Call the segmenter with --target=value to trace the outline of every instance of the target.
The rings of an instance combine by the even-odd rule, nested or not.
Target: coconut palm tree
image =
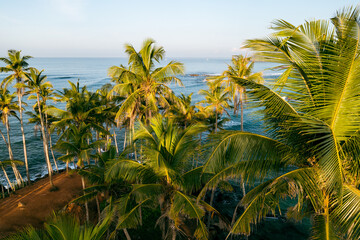
[[[113,87],[114,86],[110,84],[106,84],[96,91],[97,98],[94,104],[95,108],[96,107],[94,119],[100,125],[104,125],[105,129],[109,132],[112,127],[113,129],[112,139],[114,140],[117,153],[119,153],[119,151],[117,143],[117,139],[115,129],[116,126],[115,117],[118,110],[119,109],[118,104],[122,102],[124,99],[123,97],[111,94],[110,92]],[[110,135],[106,135],[107,141],[110,141]],[[99,137],[99,133],[96,134],[97,140]]]
[[[2,88],[10,83],[15,80],[18,83],[22,83],[24,79],[24,74],[28,69],[28,65],[27,60],[33,57],[29,56],[21,56],[21,51],[9,50],[8,53],[8,58],[0,58],[0,61],[4,62],[7,65],[4,67],[0,67],[0,72],[12,72],[12,74],[2,80],[1,86]],[[18,100],[19,110],[19,114],[20,124],[22,136],[24,156],[27,178],[28,182],[31,183],[30,179],[30,175],[28,167],[28,162],[26,144],[23,122],[22,112],[23,110],[22,97],[24,93],[24,90],[21,84],[17,89]]]
[[[37,101],[37,105],[39,112],[41,126],[41,130],[43,142],[43,146],[45,158],[48,170],[49,178],[50,185],[53,186],[52,177],[53,170],[51,164],[49,155],[49,151],[48,146],[49,148],[48,139],[48,134],[46,131],[46,127],[42,109],[40,108],[42,107],[40,98],[41,94],[41,91],[43,87],[47,87],[51,88],[52,86],[50,82],[45,82],[47,77],[46,75],[41,76],[43,71],[39,71],[35,68],[31,68],[29,73],[25,73],[26,79],[26,84],[32,93],[36,94]]]
[[[91,128],[92,130],[93,125],[84,123],[82,123],[78,126],[74,124],[68,125],[66,130],[62,134],[59,138],[59,140],[53,148],[65,154],[58,159],[64,161],[68,161],[73,159],[77,159],[77,166],[81,168],[85,167],[85,162],[87,162],[89,166],[91,157],[93,151],[98,147],[104,146],[106,142],[102,140],[95,141],[91,143],[89,141],[92,137]],[[89,215],[87,201],[85,205],[86,209],[86,218],[89,222]],[[108,132],[102,128],[101,128],[96,129],[104,133]],[[82,184],[84,190],[85,188],[85,182],[82,176]]]
[[[95,199],[97,205],[98,215],[99,222],[104,214],[101,214],[100,200],[104,201],[105,200],[110,201],[111,198],[117,198],[118,195],[124,193],[129,186],[130,185],[120,178],[118,181],[105,182],[105,178],[106,168],[109,162],[113,160],[117,157],[116,150],[115,146],[109,146],[107,151],[104,151],[100,153],[97,153],[91,157],[97,160],[96,164],[87,165],[80,169],[79,168],[78,174],[84,177],[90,185],[90,186],[84,189],[85,194],[73,200],[72,202],[83,202]]]
[[[219,78],[226,87],[226,92],[227,90],[232,98],[234,114],[238,114],[240,107],[241,121],[241,129],[243,132],[243,106],[246,99],[246,89],[238,84],[234,81],[234,77],[248,79],[260,83],[262,80],[262,73],[252,73],[254,66],[254,61],[251,61],[252,58],[241,55],[234,55],[232,58],[231,63],[228,67],[228,69],[223,72],[221,76],[215,78],[217,81]]]
[[[167,98],[172,94],[172,90],[167,85],[168,83],[175,82],[182,86],[181,80],[176,77],[176,75],[183,74],[184,70],[183,64],[175,61],[170,61],[165,67],[157,67],[155,63],[159,63],[164,58],[165,52],[163,48],[155,45],[155,41],[151,39],[147,39],[143,43],[142,47],[138,53],[133,46],[129,44],[125,45],[125,51],[128,55],[129,59],[128,63],[128,67],[122,66],[113,66],[109,68],[108,73],[112,80],[117,83],[114,87],[113,91],[117,92],[122,96],[126,97],[126,99],[121,106],[116,116],[117,121],[120,121],[129,117],[131,120],[130,127],[134,127],[135,120],[143,111],[148,124],[152,116],[152,115],[158,113],[159,106],[169,106]]]
[[[51,116],[47,113],[47,109],[53,107],[52,105],[48,105],[46,102],[50,100],[55,101],[56,99],[53,95],[54,89],[51,87],[45,84],[41,86],[41,92],[40,90],[43,107],[41,109],[43,110],[47,136],[51,154],[53,159],[53,161],[57,171],[59,171],[56,159],[53,150],[52,136],[51,127],[52,125],[57,119]]]
[[[230,99],[229,96],[229,92],[225,90],[225,88],[215,83],[208,82],[207,84],[209,88],[209,90],[205,90],[201,89],[199,92],[200,95],[204,95],[205,96],[205,100],[200,102],[207,104],[206,108],[211,109],[212,109],[215,114],[215,127],[214,131],[216,134],[218,127],[218,117],[225,112],[228,116],[230,116],[226,109],[230,107],[229,103]]]
[[[196,109],[195,105],[192,105],[191,101],[192,97],[192,93],[189,95],[185,95],[181,93],[181,96],[177,97],[175,97],[173,102],[172,102],[171,106],[168,111],[167,115],[171,118],[173,118],[176,123],[185,128],[195,122]]]
[[[231,234],[250,234],[251,226],[279,207],[281,198],[291,197],[296,199],[296,205],[287,211],[287,216],[299,219],[310,216],[313,224],[312,239],[358,239],[360,235],[360,225],[356,220],[360,215],[359,200],[359,142],[358,125],[360,121],[360,100],[358,96],[360,71],[358,50],[360,38],[359,15],[359,8],[348,8],[337,12],[336,16],[329,21],[321,20],[308,21],[301,25],[295,26],[283,20],[274,21],[274,33],[266,39],[248,40],[246,46],[255,51],[256,56],[263,60],[280,64],[284,70],[273,86],[260,84],[241,78],[235,78],[236,82],[250,90],[252,101],[257,101],[267,127],[267,137],[245,132],[231,131],[222,134],[216,147],[204,167],[204,172],[218,171],[218,180],[223,178],[240,174],[247,177],[246,181],[264,181],[245,195],[241,203],[247,207],[232,227]],[[286,96],[287,102],[279,94]]]
[[[203,106],[204,102],[202,101],[195,105],[196,108],[195,121],[196,122],[203,124],[207,126],[207,131],[210,133],[215,133],[215,125],[219,131],[224,129],[224,124],[230,120],[228,117],[219,115],[216,118],[216,115],[212,108],[211,109],[208,105]]]
[[[139,129],[135,134],[134,141],[141,143],[143,163],[124,158],[125,154],[109,163],[104,180],[110,181],[119,179],[123,179],[131,184],[131,189],[118,200],[117,213],[119,215],[117,227],[119,229],[136,227],[141,221],[139,209],[141,208],[145,211],[146,207],[154,208],[156,206],[160,207],[161,215],[157,221],[163,232],[163,238],[168,238],[175,239],[179,232],[189,237],[193,236],[197,239],[207,239],[208,233],[203,220],[206,211],[218,212],[203,201],[197,201],[193,193],[199,189],[202,183],[200,176],[201,168],[192,168],[191,158],[195,153],[199,141],[196,136],[206,128],[200,125],[192,125],[184,129],[170,121],[159,117],[154,117],[148,126],[141,124]],[[196,230],[187,224],[192,223]]]
[[[10,94],[8,90],[4,89],[0,89],[0,116],[1,120],[5,126],[6,130],[7,137],[6,139],[4,135],[0,130],[0,133],[8,149],[9,157],[10,161],[14,160],[13,152],[12,149],[11,144],[10,129],[9,116],[12,116],[18,118],[15,111],[18,111],[19,109],[18,105],[14,102],[15,95],[14,94]],[[16,166],[15,163],[12,163],[12,168],[18,185],[20,186],[23,180],[22,179],[21,175]]]
[[[64,88],[63,91],[58,94],[57,93],[58,101],[66,102],[66,108],[65,110],[54,107],[48,107],[46,112],[50,115],[61,120],[53,123],[53,128],[57,128],[62,129],[69,125],[73,124],[79,127],[82,123],[91,124],[93,128],[101,127],[97,122],[95,118],[97,112],[99,108],[97,101],[98,96],[95,94],[87,90],[86,86],[80,88],[79,83],[75,84],[71,82],[69,82],[71,89]]]

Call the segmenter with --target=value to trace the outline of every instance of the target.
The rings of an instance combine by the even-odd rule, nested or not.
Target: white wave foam
[[[278,76],[279,76],[283,73],[264,73],[263,76],[265,77]]]

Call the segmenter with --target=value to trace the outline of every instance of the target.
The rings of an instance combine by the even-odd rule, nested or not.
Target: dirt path
[[[53,192],[49,192],[50,186],[47,178],[39,180],[31,185],[17,191],[10,197],[0,200],[0,238],[1,238],[28,225],[32,225],[35,227],[41,227],[46,220],[53,212],[61,209],[70,201],[81,193],[82,188],[80,176],[76,174],[68,175],[64,172],[54,176],[53,181],[58,190]]]

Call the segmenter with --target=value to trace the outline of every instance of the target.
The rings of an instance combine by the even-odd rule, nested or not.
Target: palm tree
[[[0,72],[14,72],[4,79],[1,84],[1,87],[5,87],[15,79],[18,83],[22,83],[24,79],[24,75],[27,70],[28,65],[27,60],[33,57],[29,56],[21,56],[21,51],[9,50],[8,53],[8,58],[0,58],[0,61],[4,62],[7,65],[4,67],[0,67]],[[28,162],[26,144],[23,122],[22,112],[23,110],[22,105],[22,97],[24,93],[24,90],[21,84],[17,89],[18,100],[19,110],[19,114],[22,137],[24,156],[27,178],[28,182],[31,183],[30,179],[30,175],[28,166]]]
[[[97,154],[91,157],[97,160],[96,164],[87,165],[78,171],[79,175],[83,176],[91,186],[83,190],[87,193],[73,200],[72,202],[83,202],[95,199],[97,206],[98,214],[98,218],[100,222],[101,219],[101,211],[100,206],[99,195],[104,197],[105,195],[107,200],[114,196],[115,197],[123,192],[128,186],[123,180],[117,181],[106,182],[105,177],[106,167],[108,163],[116,158],[116,150],[114,146],[109,146],[108,150]]]
[[[195,116],[195,122],[197,122],[203,124],[207,126],[207,131],[210,133],[215,133],[215,128],[216,126],[218,130],[223,130],[224,128],[225,123],[231,120],[227,117],[216,115],[213,109],[207,105],[204,106],[204,101],[202,101],[198,103],[195,106],[197,110]]]
[[[52,154],[53,161],[57,171],[59,171],[55,156],[53,150],[53,146],[51,133],[51,126],[56,119],[57,121],[57,119],[53,117],[48,115],[47,110],[50,107],[54,107],[51,105],[49,106],[47,103],[48,100],[52,100],[55,101],[56,99],[53,95],[54,89],[53,89],[51,84],[50,83],[51,86],[47,86],[47,84],[43,84],[41,87],[41,92],[40,90],[43,107],[41,109],[43,110],[47,136],[51,154]]]
[[[49,178],[50,185],[53,186],[52,177],[53,170],[51,164],[49,156],[48,141],[48,135],[46,132],[46,127],[44,122],[44,118],[40,99],[41,91],[42,87],[52,87],[51,83],[49,82],[45,82],[46,78],[47,78],[45,74],[44,76],[41,75],[43,71],[39,71],[35,68],[31,68],[29,73],[25,73],[27,86],[31,91],[31,92],[36,94],[37,100],[37,105],[39,112],[41,127],[41,131],[42,135],[44,152],[48,170]]]
[[[281,198],[289,197],[296,198],[297,204],[287,211],[287,216],[299,219],[310,216],[313,224],[312,239],[358,239],[360,235],[360,225],[356,219],[360,216],[359,197],[359,152],[360,140],[358,132],[360,100],[358,97],[360,72],[358,50],[360,38],[359,15],[359,7],[340,10],[331,21],[317,20],[309,21],[299,26],[295,26],[283,20],[279,20],[274,23],[275,32],[265,40],[260,39],[248,40],[246,46],[255,51],[256,56],[265,61],[280,63],[284,71],[271,90],[271,85],[263,85],[241,78],[235,78],[237,83],[251,90],[250,95],[261,109],[267,129],[267,137],[245,132],[229,131],[219,136],[219,142],[204,167],[204,172],[219,171],[217,180],[230,176],[241,174],[251,181],[268,179],[248,192],[241,202],[247,208],[234,224],[230,234],[250,234],[251,226],[279,207]],[[283,99],[279,93],[286,96],[289,101]],[[219,165],[222,169],[218,170]]]
[[[224,112],[226,112],[229,117],[229,115],[226,109],[230,107],[228,102],[230,101],[229,94],[229,92],[224,89],[225,88],[221,86],[216,83],[214,83],[208,82],[207,84],[209,88],[209,90],[203,90],[203,89],[199,91],[199,94],[205,96],[205,100],[201,102],[208,104],[205,108],[212,109],[215,113],[215,127],[214,131],[216,134],[218,127],[218,118],[220,113],[220,115]]]
[[[138,53],[133,46],[128,44],[125,45],[126,50],[125,51],[128,55],[129,59],[128,63],[130,67],[120,66],[113,66],[109,68],[108,73],[112,80],[118,83],[114,87],[113,91],[117,92],[122,96],[126,97],[126,99],[121,106],[116,116],[117,121],[120,121],[128,117],[131,119],[130,126],[133,129],[135,120],[143,111],[148,124],[153,114],[158,113],[159,106],[169,106],[167,98],[172,94],[172,90],[167,85],[168,83],[175,82],[182,86],[181,80],[176,77],[176,75],[183,74],[184,70],[183,64],[175,61],[170,61],[165,67],[156,67],[156,63],[158,63],[164,58],[165,50],[161,47],[155,46],[155,41],[151,39],[147,39],[143,43],[141,50]]]
[[[118,104],[122,102],[124,99],[123,97],[117,96],[110,93],[113,85],[109,84],[105,84],[100,89],[96,91],[97,98],[93,105],[96,106],[94,120],[100,125],[105,125],[105,129],[109,132],[112,127],[113,129],[113,133],[112,138],[115,142],[115,147],[118,154],[119,152],[117,143],[117,139],[115,131],[116,124],[115,119],[116,114],[119,108]],[[110,135],[106,135],[107,141],[110,141]],[[99,133],[97,131],[97,141],[99,137]]]
[[[89,139],[92,139],[92,135],[91,131],[92,125],[90,124],[81,123],[79,126],[72,124],[68,125],[68,127],[60,137],[54,148],[59,151],[65,154],[58,159],[64,161],[68,161],[73,159],[77,159],[77,165],[82,169],[85,165],[85,161],[89,165],[92,153],[96,148],[105,145],[105,141],[101,140],[95,141],[89,144]],[[86,218],[89,222],[89,215],[87,201],[85,205],[86,209]],[[84,190],[85,188],[85,182],[82,176],[82,184]],[[108,131],[99,128],[98,130],[106,133]]]
[[[61,120],[53,123],[53,128],[57,128],[61,129],[65,128],[69,125],[74,124],[79,127],[82,123],[91,124],[93,128],[101,127],[97,122],[95,118],[97,116],[96,113],[99,109],[99,106],[94,104],[95,103],[98,95],[92,93],[87,90],[86,86],[80,88],[79,83],[75,84],[71,82],[69,82],[71,89],[64,88],[63,91],[58,94],[58,101],[66,102],[66,108],[65,110],[54,107],[48,107],[46,112],[50,115]]]
[[[10,130],[9,116],[13,116],[17,118],[18,118],[15,111],[18,111],[19,109],[18,105],[13,101],[15,97],[15,95],[13,94],[9,94],[9,91],[5,89],[0,89],[0,117],[2,121],[6,128],[7,137],[6,139],[4,135],[0,130],[0,133],[8,149],[9,157],[10,161],[14,161],[13,153],[11,145]],[[23,180],[22,179],[21,175],[16,166],[15,163],[12,163],[12,168],[18,185],[20,186]]]
[[[181,93],[181,96],[177,97],[175,97],[170,108],[169,109],[167,115],[171,118],[173,118],[176,123],[185,128],[195,122],[195,118],[196,112],[195,107],[196,106],[191,104],[192,94],[188,95],[187,96]]]
[[[51,133],[51,127],[52,123],[59,120],[47,114],[47,108],[50,107],[52,108],[54,106],[47,106],[46,102],[49,98],[50,99],[56,100],[52,97],[47,96],[51,91],[50,89],[42,88],[41,93],[42,97],[41,95],[42,100],[41,102],[42,106],[41,109],[42,109],[45,120],[46,131],[51,154],[52,154],[53,161],[57,171],[59,170],[53,150],[52,138]],[[35,137],[37,135],[37,131],[41,128],[41,124],[39,110],[36,102],[33,106],[33,108],[34,112],[30,111],[25,112],[29,117],[29,123],[34,124],[34,133]],[[35,95],[30,95],[28,99],[34,99],[37,101],[37,96]]]
[[[117,214],[120,216],[118,220],[117,227],[119,229],[136,227],[141,221],[139,210],[141,208],[149,207],[154,208],[155,204],[160,207],[161,215],[157,221],[163,232],[163,238],[168,238],[175,239],[179,231],[189,237],[193,236],[197,239],[207,239],[208,233],[203,220],[206,211],[218,212],[203,201],[197,201],[193,193],[200,188],[202,183],[200,176],[201,168],[192,168],[190,159],[195,153],[199,140],[195,137],[206,128],[199,125],[193,125],[184,129],[170,121],[159,117],[154,117],[148,127],[141,123],[139,130],[135,134],[134,141],[141,143],[143,163],[123,158],[125,154],[120,155],[119,159],[114,160],[110,163],[105,176],[105,180],[110,181],[119,179],[123,179],[131,184],[131,189],[118,200]],[[196,231],[186,223],[194,224],[196,227]]]
[[[227,70],[223,72],[221,76],[214,78],[217,79],[221,79],[225,85],[227,90],[231,94],[234,110],[234,114],[238,114],[240,106],[241,122],[241,129],[243,132],[243,108],[244,102],[246,98],[246,89],[242,86],[238,84],[234,81],[234,77],[238,78],[242,78],[261,83],[262,79],[262,73],[252,73],[253,68],[254,64],[250,57],[246,57],[242,55],[236,55],[232,57],[231,64],[229,65]]]

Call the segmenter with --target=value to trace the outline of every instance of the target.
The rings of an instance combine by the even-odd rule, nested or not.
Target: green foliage
[[[135,132],[134,140],[138,145],[141,152],[141,162],[139,162],[121,157],[109,162],[105,177],[106,180],[110,182],[118,179],[122,179],[131,183],[131,189],[127,194],[123,194],[115,203],[118,222],[117,228],[131,228],[138,227],[141,223],[139,216],[140,206],[143,212],[148,208],[160,207],[161,214],[157,221],[158,225],[163,232],[163,236],[173,236],[177,234],[176,232],[182,233],[188,236],[193,236],[197,239],[207,239],[208,233],[203,220],[205,211],[220,213],[202,201],[197,201],[195,196],[192,195],[194,191],[200,189],[202,184],[201,173],[202,168],[192,168],[191,163],[191,159],[195,153],[199,140],[195,137],[206,128],[201,125],[192,125],[185,128],[175,124],[170,120],[163,119],[159,117],[153,118],[148,126],[141,124],[139,129]],[[191,220],[195,220],[196,224],[196,230],[186,224]]]
[[[297,205],[290,209],[288,215],[299,219],[311,215],[313,219],[313,239],[321,239],[358,238],[359,229],[351,216],[357,216],[358,210],[355,206],[358,184],[356,178],[358,171],[357,141],[359,120],[360,101],[358,97],[360,68],[358,55],[359,37],[359,8],[348,8],[338,12],[331,22],[318,20],[308,21],[297,27],[283,20],[274,21],[274,33],[266,39],[247,40],[246,46],[255,52],[255,58],[265,61],[279,63],[278,68],[284,69],[279,79],[269,81],[265,86],[252,80],[240,77],[234,77],[235,83],[246,88],[252,102],[264,117],[268,137],[248,134],[225,133],[224,137],[216,139],[218,143],[204,167],[204,173],[219,173],[219,180],[239,174],[257,177],[246,179],[252,183],[257,179],[271,179],[251,190],[240,203],[247,208],[234,225],[230,233],[250,234],[252,225],[257,223],[269,213],[275,213],[281,199],[289,197],[297,199]],[[290,165],[294,170],[282,174],[278,170]],[[208,189],[216,184],[209,184]]]
[[[4,67],[0,67],[0,72],[6,72],[4,73],[13,72],[12,74],[5,78],[3,80],[1,84],[1,88],[7,88],[8,84],[15,80],[19,83],[24,77],[25,71],[29,70],[28,69],[28,65],[27,60],[33,57],[29,56],[21,56],[21,51],[12,50],[8,50],[8,58],[0,58],[0,61],[4,62],[7,65]]]
[[[117,122],[125,122],[126,119],[130,119],[130,128],[133,128],[136,117],[140,120],[142,116],[148,120],[158,112],[159,106],[164,107],[169,107],[168,99],[174,92],[166,85],[171,82],[175,82],[182,86],[181,80],[176,77],[176,75],[183,74],[184,70],[183,64],[175,61],[171,61],[165,67],[156,67],[155,64],[160,62],[163,58],[165,53],[164,49],[155,45],[155,41],[151,39],[147,39],[143,43],[142,47],[138,53],[132,45],[126,44],[125,47],[128,58],[128,68],[122,65],[109,67],[108,74],[116,84],[112,91],[126,98],[116,115]]]
[[[99,140],[89,143],[88,140],[92,138],[91,127],[95,127],[91,124],[82,123],[78,126],[74,125],[75,124],[68,125],[68,127],[60,137],[57,143],[54,147],[54,149],[66,154],[59,158],[59,160],[66,161],[71,160],[75,158],[77,159],[77,165],[81,168],[84,164],[84,162],[90,162],[91,152],[98,147],[105,145],[105,140]],[[100,127],[99,130],[106,132],[106,130]]]
[[[45,240],[49,239],[54,240],[100,240],[105,239],[105,235],[110,223],[110,218],[108,217],[101,222],[94,226],[90,225],[81,226],[78,221],[73,218],[66,216],[55,216],[52,220],[44,224],[45,230],[36,230],[30,227],[21,232],[7,238],[5,239],[12,240],[18,240],[27,239],[36,240],[40,239]]]

